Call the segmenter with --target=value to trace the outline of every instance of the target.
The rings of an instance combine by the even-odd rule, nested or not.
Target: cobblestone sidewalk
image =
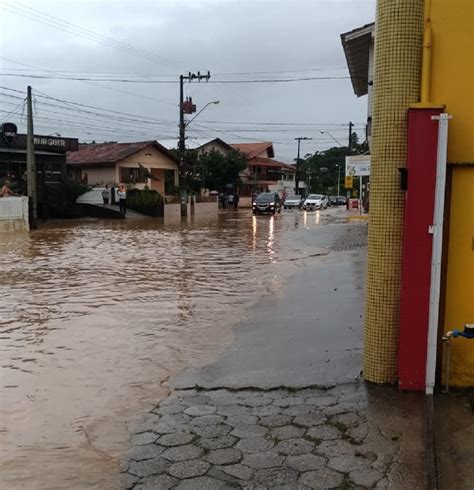
[[[399,434],[381,429],[367,414],[367,399],[364,384],[359,382],[327,389],[310,388],[294,391],[279,389],[266,391],[258,390],[178,390],[149,413],[130,442],[130,451],[122,466],[123,488],[135,490],[176,488],[205,490],[233,488],[252,489],[388,488],[386,475],[399,449]]]

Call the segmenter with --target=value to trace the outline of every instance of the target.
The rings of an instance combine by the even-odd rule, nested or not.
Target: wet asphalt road
[[[199,369],[192,369],[180,376],[171,379],[171,384],[179,389],[196,387],[208,389],[258,387],[262,389],[285,387],[294,389],[312,386],[327,386],[355,381],[360,376],[363,335],[363,307],[365,260],[366,224],[341,224],[335,223],[321,229],[321,253],[303,261],[303,265],[281,294],[269,294],[251,309],[251,321],[243,323],[236,332],[236,338],[231,347],[214,363]]]

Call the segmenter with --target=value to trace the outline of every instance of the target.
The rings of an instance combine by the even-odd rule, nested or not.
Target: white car
[[[310,194],[306,199],[303,204],[303,210],[315,210],[326,209],[328,205],[328,201],[327,196],[322,195],[318,194]]]

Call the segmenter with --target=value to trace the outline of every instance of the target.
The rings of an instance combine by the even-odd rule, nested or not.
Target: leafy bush
[[[127,192],[127,207],[143,214],[154,217],[163,217],[163,198],[161,194],[156,191],[147,189],[142,190],[136,189],[132,189]]]

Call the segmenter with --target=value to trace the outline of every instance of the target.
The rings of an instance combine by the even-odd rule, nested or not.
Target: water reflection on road
[[[117,456],[125,449],[130,424],[166,390],[159,384],[172,373],[197,361],[204,362],[231,339],[231,328],[244,315],[247,305],[266,292],[280,290],[283,257],[311,253],[311,244],[298,245],[289,230],[303,231],[320,223],[320,219],[308,219],[300,212],[274,217],[254,217],[244,211],[220,215],[218,220],[198,225],[164,226],[155,221],[119,222],[87,221],[50,224],[27,235],[0,235],[0,345],[2,362],[0,384],[0,440],[1,446],[0,481],[7,488],[114,488]]]

